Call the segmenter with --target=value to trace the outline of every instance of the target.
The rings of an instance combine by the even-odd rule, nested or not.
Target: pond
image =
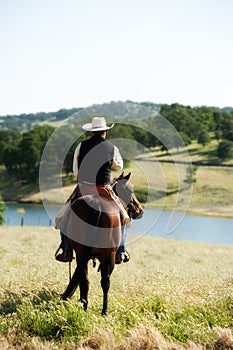
[[[131,226],[128,230],[128,234],[132,233],[136,233],[138,237],[146,235],[176,239],[186,240],[228,245],[233,245],[233,219],[229,219],[205,217],[186,214],[185,213],[184,218],[182,213],[163,210],[146,209],[143,218],[139,220],[135,220],[131,222]],[[42,205],[28,204],[18,204],[6,203],[7,209],[5,213],[5,225],[43,226],[54,226],[54,219],[61,206],[59,205],[47,205],[46,207],[47,213]]]

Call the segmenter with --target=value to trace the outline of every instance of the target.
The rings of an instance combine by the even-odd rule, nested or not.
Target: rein
[[[72,275],[71,270],[71,262],[69,262],[69,281],[71,281],[71,273]]]

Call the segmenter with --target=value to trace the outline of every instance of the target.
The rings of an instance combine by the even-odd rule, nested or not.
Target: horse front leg
[[[103,292],[103,301],[102,316],[107,314],[108,304],[108,294],[110,286],[110,276],[114,268],[115,262],[115,254],[114,254],[109,257],[105,257],[102,262],[101,265],[101,285]]]

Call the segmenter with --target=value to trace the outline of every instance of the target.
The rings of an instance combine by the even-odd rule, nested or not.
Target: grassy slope
[[[199,165],[193,167],[193,191],[191,196],[190,188],[185,190],[184,187],[188,185],[183,182],[178,193],[178,176],[186,177],[187,165],[175,164],[169,163],[172,159],[170,155],[165,154],[157,149],[140,157],[132,163],[125,171],[132,171],[131,182],[136,190],[141,193],[146,192],[149,186],[151,198],[145,205],[148,207],[171,209],[176,209],[190,212],[195,214],[228,217],[233,217],[233,167],[228,167],[233,165],[233,161],[228,162],[222,166],[209,166],[205,164],[217,164],[216,151],[217,143],[214,141],[208,145],[203,147],[195,143],[191,144],[188,149],[192,162],[198,162]],[[20,182],[15,182],[8,176],[3,168],[0,168],[0,192],[6,200],[17,200],[33,202],[41,202],[41,197],[38,187],[31,185],[25,185]],[[58,197],[58,192],[56,188],[52,188],[46,192],[48,200],[55,203],[64,201],[72,191],[74,184],[70,184],[70,179],[64,179],[63,196]],[[177,160],[182,160],[183,150],[173,150],[172,155]],[[176,206],[177,199],[179,199],[179,205]]]
[[[78,301],[78,291],[69,302],[59,302],[59,294],[63,292],[68,280],[68,266],[54,261],[53,254],[59,242],[58,232],[51,228],[25,227],[0,227],[1,286],[0,291],[0,349],[70,349],[123,349],[127,350],[152,349],[233,349],[233,277],[232,273],[233,259],[233,247],[227,247],[148,237],[139,238],[128,245],[131,255],[130,263],[116,266],[111,281],[109,313],[107,317],[100,317],[102,298],[99,273],[90,265],[90,279],[89,310],[84,313]]]
[[[148,187],[155,191],[167,191],[167,196],[151,200],[147,205],[149,207],[163,207],[167,209],[174,209],[180,194],[180,209],[184,210],[187,205],[187,212],[202,215],[207,215],[223,217],[233,217],[233,199],[232,195],[233,189],[233,160],[225,163],[220,166],[209,164],[217,164],[217,159],[215,155],[216,147],[216,143],[214,140],[212,143],[204,147],[194,143],[188,147],[190,157],[190,161],[194,163],[192,167],[193,173],[193,183],[192,194],[190,188],[184,189],[187,185],[183,182],[180,189],[181,191],[177,192],[179,183],[178,182],[179,176],[187,177],[187,164],[177,164],[171,163],[172,158],[178,161],[182,160],[186,161],[182,154],[183,150],[171,152],[172,157],[162,152],[157,149],[141,157],[137,163],[131,165],[133,184],[135,188]]]

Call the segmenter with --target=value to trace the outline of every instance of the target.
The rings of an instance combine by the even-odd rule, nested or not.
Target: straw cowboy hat
[[[111,126],[107,126],[106,121],[104,117],[94,117],[91,123],[84,124],[82,127],[83,130],[88,131],[103,131],[111,129],[114,125],[113,123]]]

